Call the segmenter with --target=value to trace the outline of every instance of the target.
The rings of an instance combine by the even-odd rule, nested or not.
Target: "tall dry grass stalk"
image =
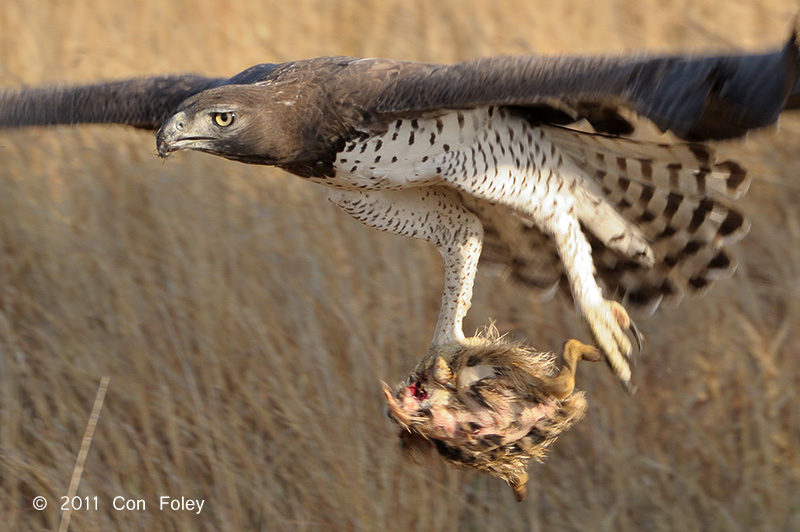
[[[800,123],[787,116],[778,135],[769,130],[722,149],[746,162],[758,175],[745,202],[753,217],[753,231],[738,248],[741,267],[733,280],[721,283],[707,296],[639,323],[647,336],[646,352],[635,371],[640,393],[628,398],[603,367],[587,367],[579,377],[590,403],[589,416],[557,443],[547,464],[532,466],[529,501],[517,505],[506,488],[490,478],[407,465],[396,448],[394,429],[384,414],[379,381],[400,379],[424,351],[438,311],[441,271],[436,251],[421,242],[378,234],[347,218],[324,200],[325,192],[275,170],[248,167],[192,153],[159,162],[150,135],[104,127],[8,132],[0,136],[0,514],[8,530],[55,530],[99,376],[110,375],[113,383],[87,457],[78,496],[99,496],[99,510],[73,511],[70,530],[642,530],[800,530],[800,368],[800,210]],[[338,53],[443,61],[507,52],[614,52],[647,48],[652,50],[762,48],[781,44],[796,4],[790,1],[738,2],[550,2],[412,1],[178,2],[93,3],[8,0],[0,8],[0,84],[74,81],[174,71],[231,74],[254,63]],[[543,305],[486,269],[481,271],[467,329],[475,330],[495,318],[499,328],[544,349],[557,349],[567,336],[588,337],[564,297]],[[201,514],[157,508],[162,495],[206,500]],[[147,502],[145,511],[116,511],[111,504],[115,495]],[[39,494],[50,500],[46,511],[33,511],[32,499]]]
[[[96,394],[94,403],[83,437],[80,449],[78,453],[66,496],[67,501],[73,501],[77,493],[86,460],[104,401],[110,379],[108,376],[104,376],[101,380]],[[83,501],[79,505],[75,503],[69,502],[65,510],[62,510],[61,520],[58,527],[59,532],[66,532],[69,528],[72,512],[83,506]],[[93,507],[92,498],[87,500],[86,506],[87,510]]]

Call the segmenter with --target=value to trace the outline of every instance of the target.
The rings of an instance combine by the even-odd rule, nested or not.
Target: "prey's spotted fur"
[[[486,472],[505,480],[511,486],[518,501],[525,499],[527,492],[527,462],[530,458],[542,461],[549,445],[584,415],[587,405],[583,393],[575,390],[576,368],[581,360],[599,361],[603,355],[595,348],[574,340],[567,341],[563,347],[561,368],[556,371],[554,355],[513,344],[498,338],[491,329],[487,338],[478,337],[431,348],[407,379],[394,389],[384,386],[389,416],[402,427],[399,434],[405,455],[416,461],[435,449],[447,463],[457,468]]]

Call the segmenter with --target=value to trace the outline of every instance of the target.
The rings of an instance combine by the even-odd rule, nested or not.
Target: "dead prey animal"
[[[584,415],[587,405],[583,392],[574,391],[576,366],[580,360],[601,361],[601,351],[576,340],[568,340],[563,347],[563,365],[556,374],[555,356],[502,340],[476,337],[463,342],[434,347],[425,356],[408,378],[393,390],[384,383],[389,416],[402,427],[399,434],[404,455],[416,463],[435,450],[453,467],[485,472],[505,480],[512,487],[517,501],[525,500],[527,493],[527,459],[542,460],[549,445]]]

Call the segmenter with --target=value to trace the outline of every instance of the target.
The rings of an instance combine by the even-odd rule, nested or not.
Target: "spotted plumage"
[[[591,242],[603,260],[607,249],[613,262],[600,271],[599,279],[609,292],[653,310],[665,296],[674,299],[733,273],[735,263],[723,248],[747,233],[747,218],[716,198],[735,199],[743,194],[749,182],[743,169],[734,162],[715,163],[712,151],[699,144],[661,144],[621,139],[559,127],[533,124],[513,110],[491,107],[443,112],[410,120],[397,119],[389,129],[349,143],[334,166],[337,174],[326,183],[342,190],[331,195],[332,200],[353,216],[374,228],[433,241],[440,249],[456,247],[436,234],[443,223],[463,228],[457,254],[445,252],[446,277],[459,287],[469,286],[480,251],[479,240],[496,239],[514,268],[515,242],[505,242],[506,234],[491,224],[493,220],[517,219],[518,226],[534,228],[545,236],[531,253],[552,252],[556,257],[548,274],[566,278],[581,313],[593,319],[598,343],[610,352],[630,350],[627,338],[619,332],[620,325],[627,322],[604,297],[594,277]],[[462,340],[461,321],[468,307],[469,292],[446,293],[433,345]],[[392,157],[389,165],[363,165],[361,154],[381,152]],[[436,199],[437,223],[430,224],[430,213],[421,206],[426,199]],[[609,361],[623,380],[628,378],[624,361],[612,357]],[[418,145],[410,140],[433,130],[433,142]],[[447,195],[443,189],[429,196],[429,191],[444,184],[460,193]],[[448,255],[459,257],[455,264],[448,263]],[[491,228],[490,236],[481,236],[485,228]]]
[[[629,387],[630,319],[619,301],[655,309],[662,300],[675,301],[733,273],[736,261],[726,248],[747,233],[747,217],[730,204],[745,192],[749,183],[746,171],[733,161],[718,161],[703,141],[739,137],[751,129],[772,124],[783,110],[800,107],[798,43],[796,27],[783,49],[755,55],[588,57],[503,56],[445,65],[388,60],[327,57],[280,64],[257,65],[230,78],[176,76],[136,79],[82,86],[25,88],[0,92],[0,128],[97,122],[125,124],[157,130],[157,148],[162,157],[179,150],[198,150],[245,163],[273,165],[329,188],[331,201],[362,222],[388,232],[424,239],[436,245],[444,259],[445,280],[441,309],[431,344],[435,346],[465,341],[461,323],[470,305],[478,259],[506,264],[517,280],[552,292],[564,278],[581,315],[617,376]],[[635,140],[635,121],[646,120],[678,137],[676,144]]]

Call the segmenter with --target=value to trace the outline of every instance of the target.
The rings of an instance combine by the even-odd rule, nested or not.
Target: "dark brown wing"
[[[231,78],[176,76],[144,78],[72,87],[25,88],[0,92],[0,128],[76,123],[117,123],[156,130],[188,98],[207,89],[233,84],[261,84],[267,96],[273,82],[281,84],[281,90],[296,90],[302,97],[313,138],[308,138],[310,161],[317,152],[328,153],[331,144],[391,115],[490,105],[514,106],[543,123],[563,124],[586,117],[599,131],[617,134],[630,133],[630,126],[617,110],[628,108],[681,137],[694,140],[730,138],[774,122],[783,109],[800,107],[800,63],[797,27],[783,49],[763,54],[697,57],[675,56],[579,57],[504,56],[481,59],[450,65],[440,65],[389,60],[328,57],[277,65],[258,65]]]
[[[393,114],[485,105],[507,105],[537,108],[552,116],[555,110],[558,120],[550,120],[544,115],[544,122],[564,122],[567,116],[594,120],[602,126],[598,129],[614,133],[626,133],[614,130],[619,107],[628,108],[650,119],[663,130],[670,130],[684,139],[699,140],[730,138],[742,135],[748,130],[773,123],[783,109],[800,107],[800,60],[797,27],[782,50],[762,54],[695,57],[679,56],[577,57],[500,56],[447,65],[400,64],[394,73],[384,64],[375,64],[375,76],[380,72],[385,83],[368,107],[371,112]],[[559,117],[556,112],[566,108],[569,112]]]
[[[25,87],[0,91],[0,129],[30,126],[42,126],[62,124],[105,123],[123,124],[146,129],[157,130],[165,119],[173,115],[184,100],[204,90],[222,85],[255,83],[267,77],[275,65],[264,64],[252,67],[231,78],[213,78],[191,75],[180,75],[140,78],[76,86]]]

